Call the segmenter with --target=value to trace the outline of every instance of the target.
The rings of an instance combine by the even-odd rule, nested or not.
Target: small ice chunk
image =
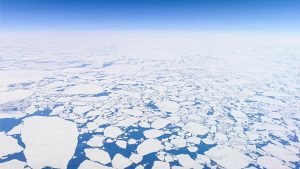
[[[6,162],[0,163],[0,168],[3,169],[21,169],[25,168],[26,164],[25,162],[17,160],[13,159],[15,160],[11,160]]]
[[[84,160],[80,165],[78,169],[112,169],[112,167],[105,166],[96,162],[89,160]]]
[[[87,148],[89,149],[85,149],[84,151],[86,155],[86,157],[93,161],[96,161],[100,163],[105,165],[111,162],[111,159],[109,155],[106,151],[100,149],[94,148]]]
[[[137,141],[136,140],[131,138],[130,140],[129,138],[128,144],[133,145],[131,144],[136,144]]]
[[[139,145],[138,144],[137,150],[138,154],[143,155],[141,156],[154,152],[156,152],[162,149],[164,147],[162,146],[160,141],[156,139],[148,139],[144,141]]]
[[[181,154],[176,156],[180,165],[181,165],[185,168],[203,168],[203,166],[198,163],[189,156],[190,155],[185,154]]]
[[[152,169],[170,169],[170,164],[167,162],[158,161],[154,161],[154,163]]]
[[[112,138],[116,138],[123,133],[120,128],[112,126],[109,126],[105,128],[104,131],[104,136]]]
[[[261,167],[270,168],[270,169],[272,168],[281,169],[285,169],[288,167],[283,166],[283,165],[282,161],[274,157],[266,156],[260,156],[262,157],[258,157],[257,162]]]
[[[169,124],[170,124],[170,121],[166,119],[162,118],[159,118],[155,120],[151,125],[152,128],[159,129],[163,128]]]
[[[10,154],[16,153],[22,151],[23,149],[17,142],[17,140],[10,136],[5,135],[4,133],[0,133],[0,158],[1,158]]]
[[[127,142],[123,140],[117,140],[116,143],[120,148],[126,149],[127,145]]]
[[[27,160],[28,165],[33,168],[42,168],[47,166],[55,168],[66,168],[69,161],[75,153],[75,149],[77,145],[77,140],[79,133],[76,124],[70,121],[64,120],[56,117],[33,116],[24,119],[23,126],[21,132],[21,138],[25,145],[24,154]],[[57,153],[62,151],[63,149],[63,153]]]
[[[226,168],[238,169],[246,167],[251,161],[251,158],[240,152],[234,149],[227,147],[215,146],[217,147],[214,147],[205,152],[205,156],[206,155],[220,165]]]
[[[103,146],[103,142],[105,138],[105,137],[97,135],[96,135],[92,136],[92,138],[87,142],[87,146],[88,145],[92,147],[102,147]]]
[[[155,138],[159,137],[164,134],[164,132],[160,130],[154,129],[150,129],[143,132],[143,133],[146,138]]]
[[[112,166],[116,168],[125,168],[131,165],[132,163],[132,161],[122,155],[118,153],[118,154],[115,155],[112,161]]]
[[[195,135],[206,135],[204,134],[208,133],[209,129],[205,126],[202,125],[198,123],[192,122],[190,122],[186,124],[182,129]]]
[[[143,157],[141,155],[133,153],[133,155],[132,153],[130,157],[129,158],[130,160],[136,164],[142,161]]]

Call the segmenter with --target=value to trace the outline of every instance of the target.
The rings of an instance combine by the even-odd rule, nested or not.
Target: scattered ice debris
[[[113,159],[112,162],[112,166],[116,168],[125,168],[131,165],[132,163],[132,161],[120,154],[116,154]]]
[[[120,128],[112,126],[109,126],[105,128],[104,131],[104,136],[112,138],[116,138],[123,133]]]
[[[156,139],[148,139],[144,141],[139,145],[138,144],[137,150],[138,154],[143,155],[141,156],[154,152],[156,152],[162,149],[164,147],[162,146],[160,141]]]
[[[183,127],[183,131],[184,130],[191,133],[195,135],[206,135],[204,134],[208,133],[209,129],[205,126],[202,124],[201,124],[194,122],[189,122]]]
[[[25,145],[24,154],[27,160],[28,165],[33,168],[42,168],[47,166],[57,168],[66,168],[69,161],[72,157],[74,155],[77,144],[78,131],[75,123],[55,117],[32,116],[24,119],[23,126],[21,132],[21,136],[22,140]],[[63,153],[58,153],[62,151],[63,149]]]
[[[22,100],[27,98],[31,96],[33,93],[33,91],[29,90],[12,90],[14,91],[9,91],[1,92],[0,95],[1,96],[0,99],[0,105],[6,103],[14,101]]]
[[[215,146],[217,147],[214,147],[205,152],[205,156],[206,155],[218,164],[223,167],[227,168],[236,169],[243,168],[247,166],[252,162],[251,158],[240,152],[234,149],[226,147],[219,146]]]
[[[96,148],[88,148],[84,150],[85,153],[87,158],[93,161],[95,161],[105,165],[111,162],[111,159],[109,155],[106,151]]]
[[[17,140],[10,136],[8,136],[2,132],[0,134],[0,159],[8,155],[12,154],[17,153],[23,150],[23,148],[18,144]]]

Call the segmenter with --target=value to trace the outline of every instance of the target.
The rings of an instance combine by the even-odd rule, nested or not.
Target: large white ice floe
[[[87,94],[85,95],[96,94],[101,93],[103,90],[101,86],[96,84],[81,84],[79,85],[71,86],[67,88],[62,92],[65,94],[71,95],[82,94]]]
[[[29,90],[24,90],[20,89],[22,90],[7,91],[3,92],[0,93],[1,98],[0,96],[0,104],[3,104],[8,102],[21,100],[25,99],[29,97],[33,94],[33,91]]]
[[[186,131],[195,135],[205,135],[209,131],[208,127],[207,127],[202,124],[201,124],[194,122],[188,122],[182,129]]]
[[[0,159],[7,155],[17,153],[23,150],[23,148],[18,144],[17,140],[10,136],[8,136],[5,134],[1,132],[0,135]]]
[[[69,161],[75,153],[75,149],[77,145],[78,131],[76,124],[72,122],[55,117],[32,116],[32,117],[25,118],[21,132],[21,136],[22,140],[25,145],[24,154],[27,160],[28,165],[33,168],[42,168],[47,166],[57,168],[66,168]]]
[[[234,149],[227,147],[217,146],[215,147],[214,147],[205,152],[205,156],[206,155],[211,159],[221,166],[227,168],[234,169],[238,169],[243,168],[247,166],[252,162],[251,158],[240,152]]]
[[[96,148],[89,148],[84,150],[86,157],[93,161],[96,161],[100,163],[105,165],[111,162],[111,159],[109,155],[106,151]]]
[[[117,127],[113,126],[109,126],[105,128],[104,131],[104,136],[112,138],[116,138],[123,133],[121,129]]]
[[[137,150],[138,154],[143,155],[141,156],[146,155],[150,153],[156,152],[162,149],[163,147],[160,141],[156,139],[148,139],[144,141],[139,145],[138,144]]]

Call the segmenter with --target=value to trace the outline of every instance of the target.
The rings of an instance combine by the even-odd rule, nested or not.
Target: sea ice
[[[13,90],[15,91],[11,91],[1,92],[0,94],[1,98],[0,96],[0,104],[3,104],[8,102],[21,100],[25,99],[29,97],[33,94],[33,91],[29,90]]]
[[[206,135],[204,134],[208,133],[209,129],[205,126],[202,125],[198,123],[192,122],[188,122],[182,129],[195,135]]]
[[[66,168],[69,161],[75,153],[75,149],[77,145],[78,130],[76,124],[72,122],[55,117],[32,116],[24,119],[23,126],[21,130],[21,138],[25,145],[24,154],[27,160],[28,165],[33,168],[42,168],[47,166],[57,168]],[[63,149],[63,153],[59,153],[62,151]]]
[[[88,95],[101,93],[103,90],[101,86],[96,84],[79,84],[81,85],[77,85],[66,88],[63,92],[64,94],[73,95],[80,94],[84,94]]]
[[[17,142],[17,140],[10,136],[8,136],[1,132],[0,135],[0,158],[3,158],[5,156],[22,151],[23,149]]]
[[[154,152],[156,152],[162,149],[164,147],[162,146],[160,141],[156,139],[148,139],[146,140],[139,145],[138,144],[137,150],[138,154],[143,155],[141,156]]]
[[[223,167],[227,168],[236,169],[244,168],[245,167],[252,161],[251,158],[236,150],[231,148],[225,147],[218,146],[214,147],[205,152],[205,156],[206,155],[217,163]]]
[[[167,162],[158,161],[154,161],[154,163],[152,169],[169,169],[170,168],[170,164]]]
[[[146,138],[155,138],[159,137],[164,134],[164,132],[160,130],[154,129],[150,129],[143,132],[143,133]]]
[[[87,148],[89,149],[85,149],[84,151],[86,155],[86,157],[93,161],[96,161],[100,163],[105,165],[111,162],[111,159],[109,155],[106,151],[96,148]]]
[[[127,158],[120,154],[116,154],[113,159],[112,162],[112,166],[116,168],[125,168],[131,165],[132,163],[132,161],[131,161]]]
[[[104,131],[104,136],[112,138],[116,138],[123,133],[120,128],[112,126],[109,126],[105,128]]]

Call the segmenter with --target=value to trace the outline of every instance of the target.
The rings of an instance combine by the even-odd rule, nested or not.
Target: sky
[[[296,31],[300,30],[300,0],[0,0],[0,29],[6,31],[25,31],[64,30],[80,30],[78,31],[91,30],[221,30],[234,31],[241,30],[264,31]]]

